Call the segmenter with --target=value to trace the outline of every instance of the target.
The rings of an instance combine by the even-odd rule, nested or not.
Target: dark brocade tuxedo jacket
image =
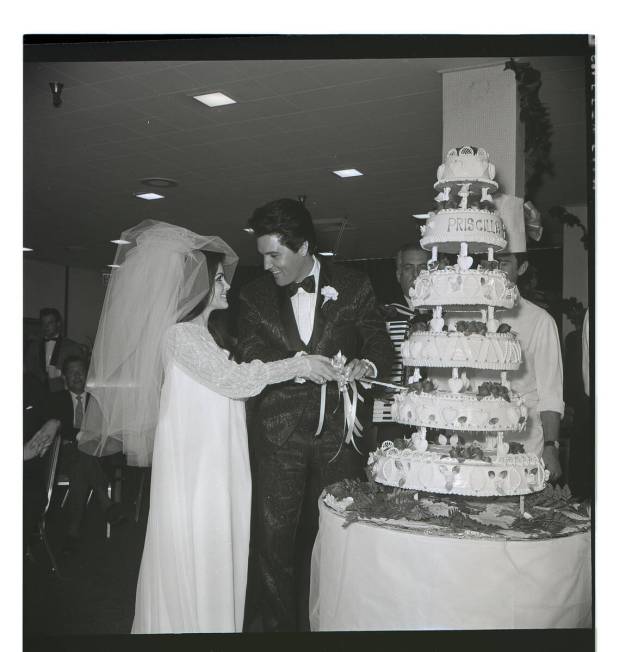
[[[276,285],[270,275],[265,275],[245,286],[241,292],[237,355],[242,362],[257,359],[267,362],[290,357],[300,351],[332,357],[340,351],[349,361],[355,358],[369,360],[375,364],[379,378],[389,373],[393,356],[393,349],[375,302],[373,290],[366,274],[340,265],[334,266],[321,261],[313,331],[310,340],[306,346],[300,338],[291,303],[285,289]],[[251,407],[253,430],[258,437],[278,447],[287,440],[308,409],[314,413],[318,424],[321,386],[311,382],[299,383],[289,381],[266,387]],[[327,383],[327,414],[331,413],[338,403],[338,391],[336,383]],[[337,291],[337,299],[325,301],[320,289],[329,286]],[[338,413],[343,409],[341,400]],[[254,445],[261,443],[254,438]]]
[[[266,387],[248,406],[248,427],[253,486],[252,541],[246,607],[246,628],[250,631],[292,631],[309,629],[309,575],[311,551],[318,525],[318,498],[324,486],[343,479],[361,477],[365,457],[343,442],[345,433],[343,403],[335,382],[327,383],[325,418],[319,441],[315,437],[320,415],[321,386],[309,381],[300,384],[293,380]],[[237,356],[244,361],[259,359],[266,362],[288,358],[301,351],[332,357],[340,351],[348,360],[365,358],[374,363],[380,377],[390,372],[393,349],[382,319],[377,309],[373,291],[366,274],[340,266],[331,266],[321,261],[312,337],[306,346],[300,338],[291,302],[285,288],[279,288],[268,274],[245,286],[241,291]],[[331,287],[338,297],[326,302],[320,289]],[[363,410],[359,407],[356,417],[363,424]],[[361,452],[366,445],[365,435],[358,443]]]

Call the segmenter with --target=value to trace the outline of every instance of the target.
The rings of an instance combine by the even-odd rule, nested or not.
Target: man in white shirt
[[[527,427],[522,433],[509,433],[509,440],[521,441],[527,451],[542,458],[550,474],[550,481],[556,481],[562,474],[559,456],[559,430],[564,411],[563,390],[563,370],[560,341],[556,324],[548,312],[522,297],[513,309],[500,313],[500,321],[509,324],[517,335],[522,346],[523,362],[517,371],[509,372],[508,377],[512,389],[521,395],[528,410]],[[495,255],[500,267],[514,284],[526,271],[528,266],[526,250],[526,237],[524,229],[524,216],[521,210],[501,210],[501,214],[508,236],[508,247],[502,252]]]

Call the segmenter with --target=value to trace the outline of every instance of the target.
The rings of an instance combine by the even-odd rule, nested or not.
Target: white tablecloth
[[[312,631],[358,630],[477,629],[546,628],[574,628],[591,627],[591,538],[588,532],[560,538],[523,541],[505,541],[455,538],[418,534],[367,523],[355,523],[343,529],[343,519],[320,500],[320,528],[313,551],[310,599],[310,618]]]

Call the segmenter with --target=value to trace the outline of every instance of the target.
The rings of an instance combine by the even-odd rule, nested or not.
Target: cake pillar
[[[496,178],[503,193],[520,197],[524,197],[524,128],[519,119],[519,105],[516,81],[513,71],[504,69],[504,63],[492,66],[454,69],[441,71],[443,78],[443,158],[451,148],[473,143],[482,147],[490,153],[497,172]]]

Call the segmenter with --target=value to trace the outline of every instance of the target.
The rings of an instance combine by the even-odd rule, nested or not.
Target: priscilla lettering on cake
[[[448,220],[447,232],[453,232],[480,231],[495,234],[502,238],[505,238],[505,230],[503,224],[498,220],[490,218],[456,217],[450,217]]]

